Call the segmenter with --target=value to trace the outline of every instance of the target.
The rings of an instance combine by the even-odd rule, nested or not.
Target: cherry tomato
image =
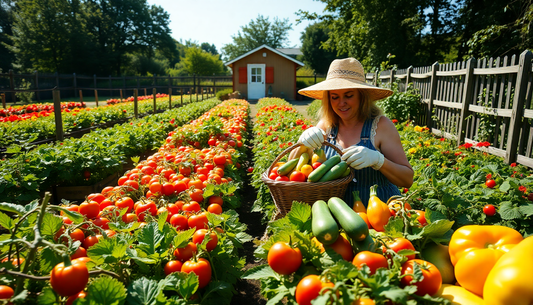
[[[7,300],[12,298],[14,294],[14,290],[9,286],[4,285],[0,285],[0,300]]]
[[[191,201],[187,204],[185,204],[182,206],[182,210],[186,212],[199,212],[201,211],[201,207],[199,203],[195,201]]]
[[[63,263],[57,264],[53,269],[51,273],[50,279],[50,283],[55,292],[62,296],[71,296],[77,294],[83,290],[88,282],[89,277],[89,273],[85,262],[74,260],[67,266]]]
[[[210,198],[209,196],[208,203],[211,204],[219,204],[221,207],[223,204],[223,198],[219,196],[211,196]]]
[[[496,210],[493,204],[488,204],[484,206],[483,211],[485,215],[490,216],[494,216],[496,214]]]
[[[216,214],[218,215],[222,213],[222,207],[218,204],[214,203],[209,205],[207,210],[211,213]]]
[[[78,228],[76,229],[70,233],[70,237],[71,237],[73,241],[78,241],[83,242],[84,238],[85,240],[85,235],[83,231],[80,229]]]
[[[418,288],[415,294],[422,296],[428,294],[432,296],[436,294],[440,288],[442,283],[442,279],[441,274],[435,265],[426,261],[419,259],[414,259],[406,262],[402,265],[402,269],[401,273],[403,277],[401,279],[401,286],[404,287],[410,285],[414,285]],[[412,283],[413,277],[407,274],[413,274],[414,270],[414,264],[415,262],[420,265],[423,274],[423,278],[420,282]]]
[[[198,252],[197,251],[197,247],[195,243],[191,242],[190,242],[184,247],[175,249],[174,254],[175,258],[179,260],[184,261],[188,260],[193,257],[194,253]]]
[[[269,266],[275,271],[280,274],[287,275],[291,274],[297,270],[300,266],[302,262],[302,255],[300,249],[296,247],[292,248],[288,243],[284,242],[277,242],[269,249],[267,259]]]
[[[496,181],[492,179],[488,179],[485,183],[485,184],[487,187],[492,189],[493,188],[496,186]]]
[[[330,283],[323,283],[317,275],[308,275],[300,280],[296,288],[295,296],[296,300],[299,305],[311,305],[311,301],[315,299],[319,296],[321,290],[325,287],[331,287]]]
[[[196,228],[196,230],[205,228],[209,225],[208,224],[207,212],[203,212],[196,215],[193,215],[189,216],[188,220],[188,224],[189,228]]]
[[[129,197],[122,197],[115,202],[115,206],[120,209],[128,208],[126,213],[130,213],[133,209],[134,205],[134,200]]]
[[[83,298],[87,297],[86,296],[86,293],[83,291],[82,291],[78,294],[76,294],[69,297],[66,301],[65,305],[72,305],[76,299]]]
[[[99,240],[97,236],[87,236],[82,243],[82,246],[86,249],[90,248],[90,247],[99,242]]]
[[[402,237],[397,237],[399,238],[395,238],[392,242],[388,243],[389,248],[393,250],[393,251],[397,253],[401,250],[408,249],[406,250],[411,250],[415,251],[415,249],[412,243],[407,239]],[[413,255],[409,255],[406,257],[410,260],[415,258],[415,254],[411,254]]]
[[[290,176],[289,180],[295,182],[304,182],[306,181],[306,177],[302,172],[298,171],[293,171],[290,175]]]
[[[212,232],[210,233],[205,229],[198,229],[194,234],[192,238],[192,241],[197,244],[201,244],[203,241],[205,237],[205,235],[209,233],[209,235],[210,239],[207,243],[206,246],[206,250],[209,252],[213,250],[216,246],[218,242],[218,238],[216,234],[217,233]]]
[[[170,219],[170,224],[176,228],[178,230],[186,230],[189,228],[188,223],[187,217],[183,216],[185,215],[178,214],[174,214]]]
[[[199,258],[196,262],[188,260],[183,265],[181,271],[187,273],[193,272],[198,276],[199,282],[199,289],[203,288],[203,287],[207,286],[211,279],[212,270],[209,261],[203,258]]]
[[[375,274],[378,268],[388,268],[388,264],[387,259],[383,255],[376,253],[368,251],[362,251],[356,254],[352,262],[360,270],[365,263],[370,269],[370,274]]]
[[[85,216],[90,219],[96,218],[98,215],[100,211],[100,206],[98,202],[94,201],[85,201],[79,205],[79,213]]]
[[[86,249],[81,246],[71,255],[71,259],[76,259],[82,257],[87,257],[87,254]]]
[[[167,263],[164,268],[165,275],[169,275],[171,273],[176,272],[180,272],[182,268],[183,263],[177,260],[172,260],[168,262]]]
[[[201,202],[204,200],[203,194],[204,192],[200,189],[196,189],[190,193],[190,196],[192,201]]]
[[[427,221],[425,217],[425,211],[417,210],[415,210],[415,213],[417,213],[418,217],[417,219],[420,224],[421,228],[422,227],[427,225]]]
[[[135,209],[135,213],[138,217],[139,221],[144,221],[145,216],[147,213],[153,215],[151,216],[155,216],[157,213],[157,208],[156,204],[152,201],[146,201],[144,202],[140,202]]]

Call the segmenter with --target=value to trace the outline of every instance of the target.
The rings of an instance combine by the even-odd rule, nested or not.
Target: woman
[[[325,140],[340,148],[343,153],[342,158],[356,171],[355,180],[349,183],[344,200],[351,206],[354,201],[352,191],[358,191],[363,204],[367,207],[371,185],[378,184],[377,193],[379,198],[385,202],[392,196],[401,194],[398,187],[408,187],[412,185],[414,172],[404,152],[398,132],[391,120],[382,115],[375,102],[392,94],[391,90],[380,88],[366,84],[364,71],[360,62],[353,58],[334,60],[330,66],[326,80],[309,87],[299,90],[300,94],[322,100],[322,106],[319,114],[320,120],[316,127],[307,128],[300,137],[299,142],[304,144],[307,148],[314,149],[320,148]],[[328,158],[336,154],[335,150],[325,145],[324,150]]]

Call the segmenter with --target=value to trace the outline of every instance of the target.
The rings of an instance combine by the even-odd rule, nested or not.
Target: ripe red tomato
[[[389,248],[393,250],[393,251],[397,253],[401,250],[408,249],[406,250],[411,250],[415,251],[415,249],[412,243],[407,239],[402,237],[397,237],[399,238],[395,238],[392,242],[388,243]],[[406,257],[410,260],[415,258],[415,254],[411,254],[413,255],[409,255]]]
[[[485,184],[487,187],[492,189],[493,188],[496,186],[496,181],[492,179],[490,179],[486,181]]]
[[[427,225],[427,221],[425,217],[425,211],[417,210],[414,211],[418,214],[418,216],[417,220],[419,221],[421,227],[425,226]]]
[[[496,214],[496,210],[493,204],[488,204],[484,206],[483,211],[485,215],[490,216],[494,216]]]
[[[248,167],[247,171],[248,173],[252,173],[254,169],[253,167]]]
[[[84,169],[83,174],[84,179],[90,179],[91,175],[91,172],[89,170],[85,170]]]
[[[313,169],[315,169],[319,167],[322,163],[318,162],[314,162],[312,165]]]
[[[144,221],[145,216],[147,213],[153,215],[151,216],[155,216],[157,213],[157,208],[156,204],[152,201],[143,201],[145,202],[140,202],[135,209],[135,213],[138,217],[139,221]]]
[[[87,200],[90,201],[92,200],[98,202],[100,204],[106,197],[103,195],[99,193],[92,193],[87,196]]]
[[[98,217],[100,218],[96,218],[92,221],[94,225],[95,225],[105,230],[109,229],[109,225],[108,224],[110,221],[106,218],[102,218]]]
[[[69,234],[73,241],[78,241],[83,242],[84,238],[85,240],[85,235],[83,231],[81,229],[77,228]]]
[[[196,189],[190,193],[190,196],[192,201],[201,202],[204,200],[203,193],[204,192],[200,189]]]
[[[185,261],[188,260],[193,257],[193,256],[197,251],[197,247],[195,243],[191,242],[189,242],[185,247],[181,248],[176,248],[174,252],[174,254],[175,258],[181,261]]]
[[[90,219],[96,218],[98,215],[100,211],[100,207],[98,202],[94,201],[85,201],[79,205],[79,213],[85,216]]]
[[[140,189],[139,188],[139,183],[137,181],[133,180],[128,180],[124,182],[124,186],[126,187],[126,191],[131,191]]]
[[[107,198],[106,198],[101,202],[100,203],[100,209],[101,211],[105,209],[105,208],[109,206],[113,206],[114,204],[114,203],[111,199]]]
[[[183,263],[177,260],[172,260],[168,262],[167,263],[164,267],[164,271],[165,275],[169,275],[171,273],[176,272],[180,272],[182,268]]]
[[[181,271],[187,273],[193,272],[198,276],[199,282],[199,287],[200,289],[208,285],[211,279],[212,270],[209,261],[203,258],[199,258],[196,262],[190,260],[185,262],[182,267]]]
[[[296,247],[292,248],[288,243],[284,242],[277,242],[269,249],[267,259],[269,266],[275,271],[280,274],[287,275],[291,274],[297,270],[300,266],[302,262],[302,255],[300,249]]]
[[[222,213],[222,208],[219,204],[213,203],[214,204],[210,204],[207,209],[210,213],[216,214],[218,215]]]
[[[175,190],[175,188],[173,184],[169,182],[165,182],[162,186],[162,194],[166,196],[170,196],[174,194]]]
[[[277,173],[270,173],[269,175],[269,179],[274,180],[278,177]]]
[[[306,177],[302,172],[298,171],[293,171],[290,176],[290,181],[297,182],[304,182],[306,181]]]
[[[217,165],[224,165],[226,162],[226,157],[223,155],[218,155],[213,158],[213,161],[216,166]]]
[[[186,230],[189,228],[188,223],[187,217],[183,216],[185,215],[177,214],[173,214],[175,215],[172,215],[169,222],[173,226],[178,230]]]
[[[78,299],[82,299],[86,297],[86,293],[83,291],[82,291],[78,294],[76,294],[71,296],[66,300],[65,305],[72,305],[75,300]]]
[[[300,280],[296,288],[295,296],[296,300],[299,305],[311,305],[311,301],[315,299],[319,296],[321,290],[325,287],[332,287],[331,283],[323,283],[317,275],[308,275]]]
[[[83,240],[82,245],[85,249],[88,249],[95,244],[99,242],[99,240],[97,236],[88,236]]]
[[[211,204],[219,204],[221,207],[223,204],[223,198],[219,196],[211,196],[210,198],[209,196],[208,203]]]
[[[71,256],[71,259],[76,259],[82,257],[87,257],[87,254],[86,249],[80,246]]]
[[[77,294],[83,290],[88,282],[89,277],[89,273],[87,267],[85,263],[80,261],[75,260],[70,262],[72,263],[66,266],[62,263],[57,264],[53,269],[51,273],[50,279],[50,283],[55,292],[62,296],[71,296]]]
[[[14,294],[14,290],[9,286],[4,285],[0,285],[0,300],[7,300],[12,298]]]
[[[206,250],[209,252],[213,250],[216,246],[218,242],[218,238],[216,234],[217,233],[211,232],[209,233],[208,230],[204,229],[198,229],[194,234],[192,238],[192,241],[197,244],[201,244],[202,243],[204,239],[206,234],[210,233],[209,234],[210,239],[207,243],[206,246]]]
[[[361,251],[355,256],[352,262],[360,270],[365,263],[370,269],[370,274],[375,274],[378,268],[388,268],[388,264],[387,259],[383,255],[376,253],[368,251]]]
[[[428,294],[432,296],[437,293],[441,286],[442,282],[442,278],[440,273],[436,266],[426,261],[419,259],[414,259],[406,262],[402,265],[402,269],[401,273],[403,277],[401,279],[401,286],[404,287],[410,285],[414,285],[418,288],[415,294],[422,296]],[[423,274],[423,278],[420,282],[412,283],[413,277],[407,274],[413,274],[414,266],[415,262],[420,265]]]
[[[174,189],[176,193],[177,194],[178,194],[186,190],[187,190],[187,184],[182,180],[174,182]]]
[[[133,209],[134,205],[134,200],[129,197],[121,197],[123,198],[119,198],[115,203],[115,206],[120,209],[128,208],[126,213],[130,213]]]
[[[289,181],[289,178],[286,176],[279,176],[274,180],[277,181]]]
[[[193,215],[189,216],[188,220],[188,224],[189,228],[193,228],[193,226],[196,230],[200,229],[207,228],[208,224],[207,212],[203,212],[196,215]]]
[[[201,211],[201,207],[198,202],[194,201],[190,201],[188,204],[184,204],[182,208],[183,211],[188,212],[189,212],[189,214],[193,212],[199,212]]]

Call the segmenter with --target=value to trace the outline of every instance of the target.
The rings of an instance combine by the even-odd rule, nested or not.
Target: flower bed
[[[33,117],[37,118],[43,116],[48,116],[54,112],[54,104],[33,104],[31,105],[26,105],[15,107],[10,107],[6,109],[0,109],[0,122],[12,122],[21,121],[33,118]],[[66,103],[62,103],[61,106],[62,111],[66,111],[67,112],[73,109],[82,108],[86,107],[86,103],[71,102]]]
[[[119,186],[105,188],[101,194],[93,194],[79,207],[75,205],[41,207],[35,202],[26,207],[9,205],[9,210],[16,213],[11,223],[20,222],[19,230],[31,229],[36,222],[41,239],[39,248],[26,245],[12,249],[10,258],[20,257],[23,274],[44,275],[42,279],[33,278],[25,283],[21,275],[14,272],[19,266],[5,264],[11,273],[2,279],[3,284],[17,285],[16,292],[26,291],[17,297],[26,303],[53,304],[60,298],[64,301],[81,297],[87,303],[146,304],[166,303],[183,304],[190,302],[205,304],[230,304],[235,284],[246,261],[237,254],[243,243],[252,239],[244,232],[247,226],[239,222],[237,213],[233,209],[240,204],[238,189],[242,184],[242,172],[237,166],[242,160],[249,105],[244,101],[231,100],[213,109],[198,119],[170,133],[160,150],[146,160],[140,162],[119,181]],[[60,261],[71,261],[77,269],[70,271],[78,276],[68,281],[56,273],[61,266]],[[23,222],[21,218],[26,210],[35,215],[41,210],[40,217],[29,217],[29,221]],[[195,130],[208,136],[205,142],[193,137]],[[91,270],[91,276],[102,275],[87,282],[87,267]],[[43,212],[61,210],[63,217]],[[52,283],[43,281],[52,270]],[[61,258],[60,253],[68,254],[70,258]],[[7,210],[6,205],[0,205],[0,209]]]

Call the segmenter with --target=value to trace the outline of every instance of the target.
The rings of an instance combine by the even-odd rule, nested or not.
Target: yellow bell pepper
[[[445,299],[450,300],[452,305],[484,305],[483,299],[462,287],[448,284],[442,284],[440,290],[437,292],[436,297],[441,297]]]
[[[471,225],[469,226],[464,226],[455,231],[450,241],[449,248],[450,257],[451,261],[454,266],[455,276],[459,284],[466,289],[480,296],[483,296],[483,289],[487,276],[500,257],[509,251],[515,245],[523,240],[522,235],[516,230],[503,226],[481,225]]]
[[[528,305],[533,304],[533,236],[525,239],[508,252],[502,256],[494,266],[490,272],[485,283],[483,293],[486,305],[506,305],[510,304],[517,305]]]

